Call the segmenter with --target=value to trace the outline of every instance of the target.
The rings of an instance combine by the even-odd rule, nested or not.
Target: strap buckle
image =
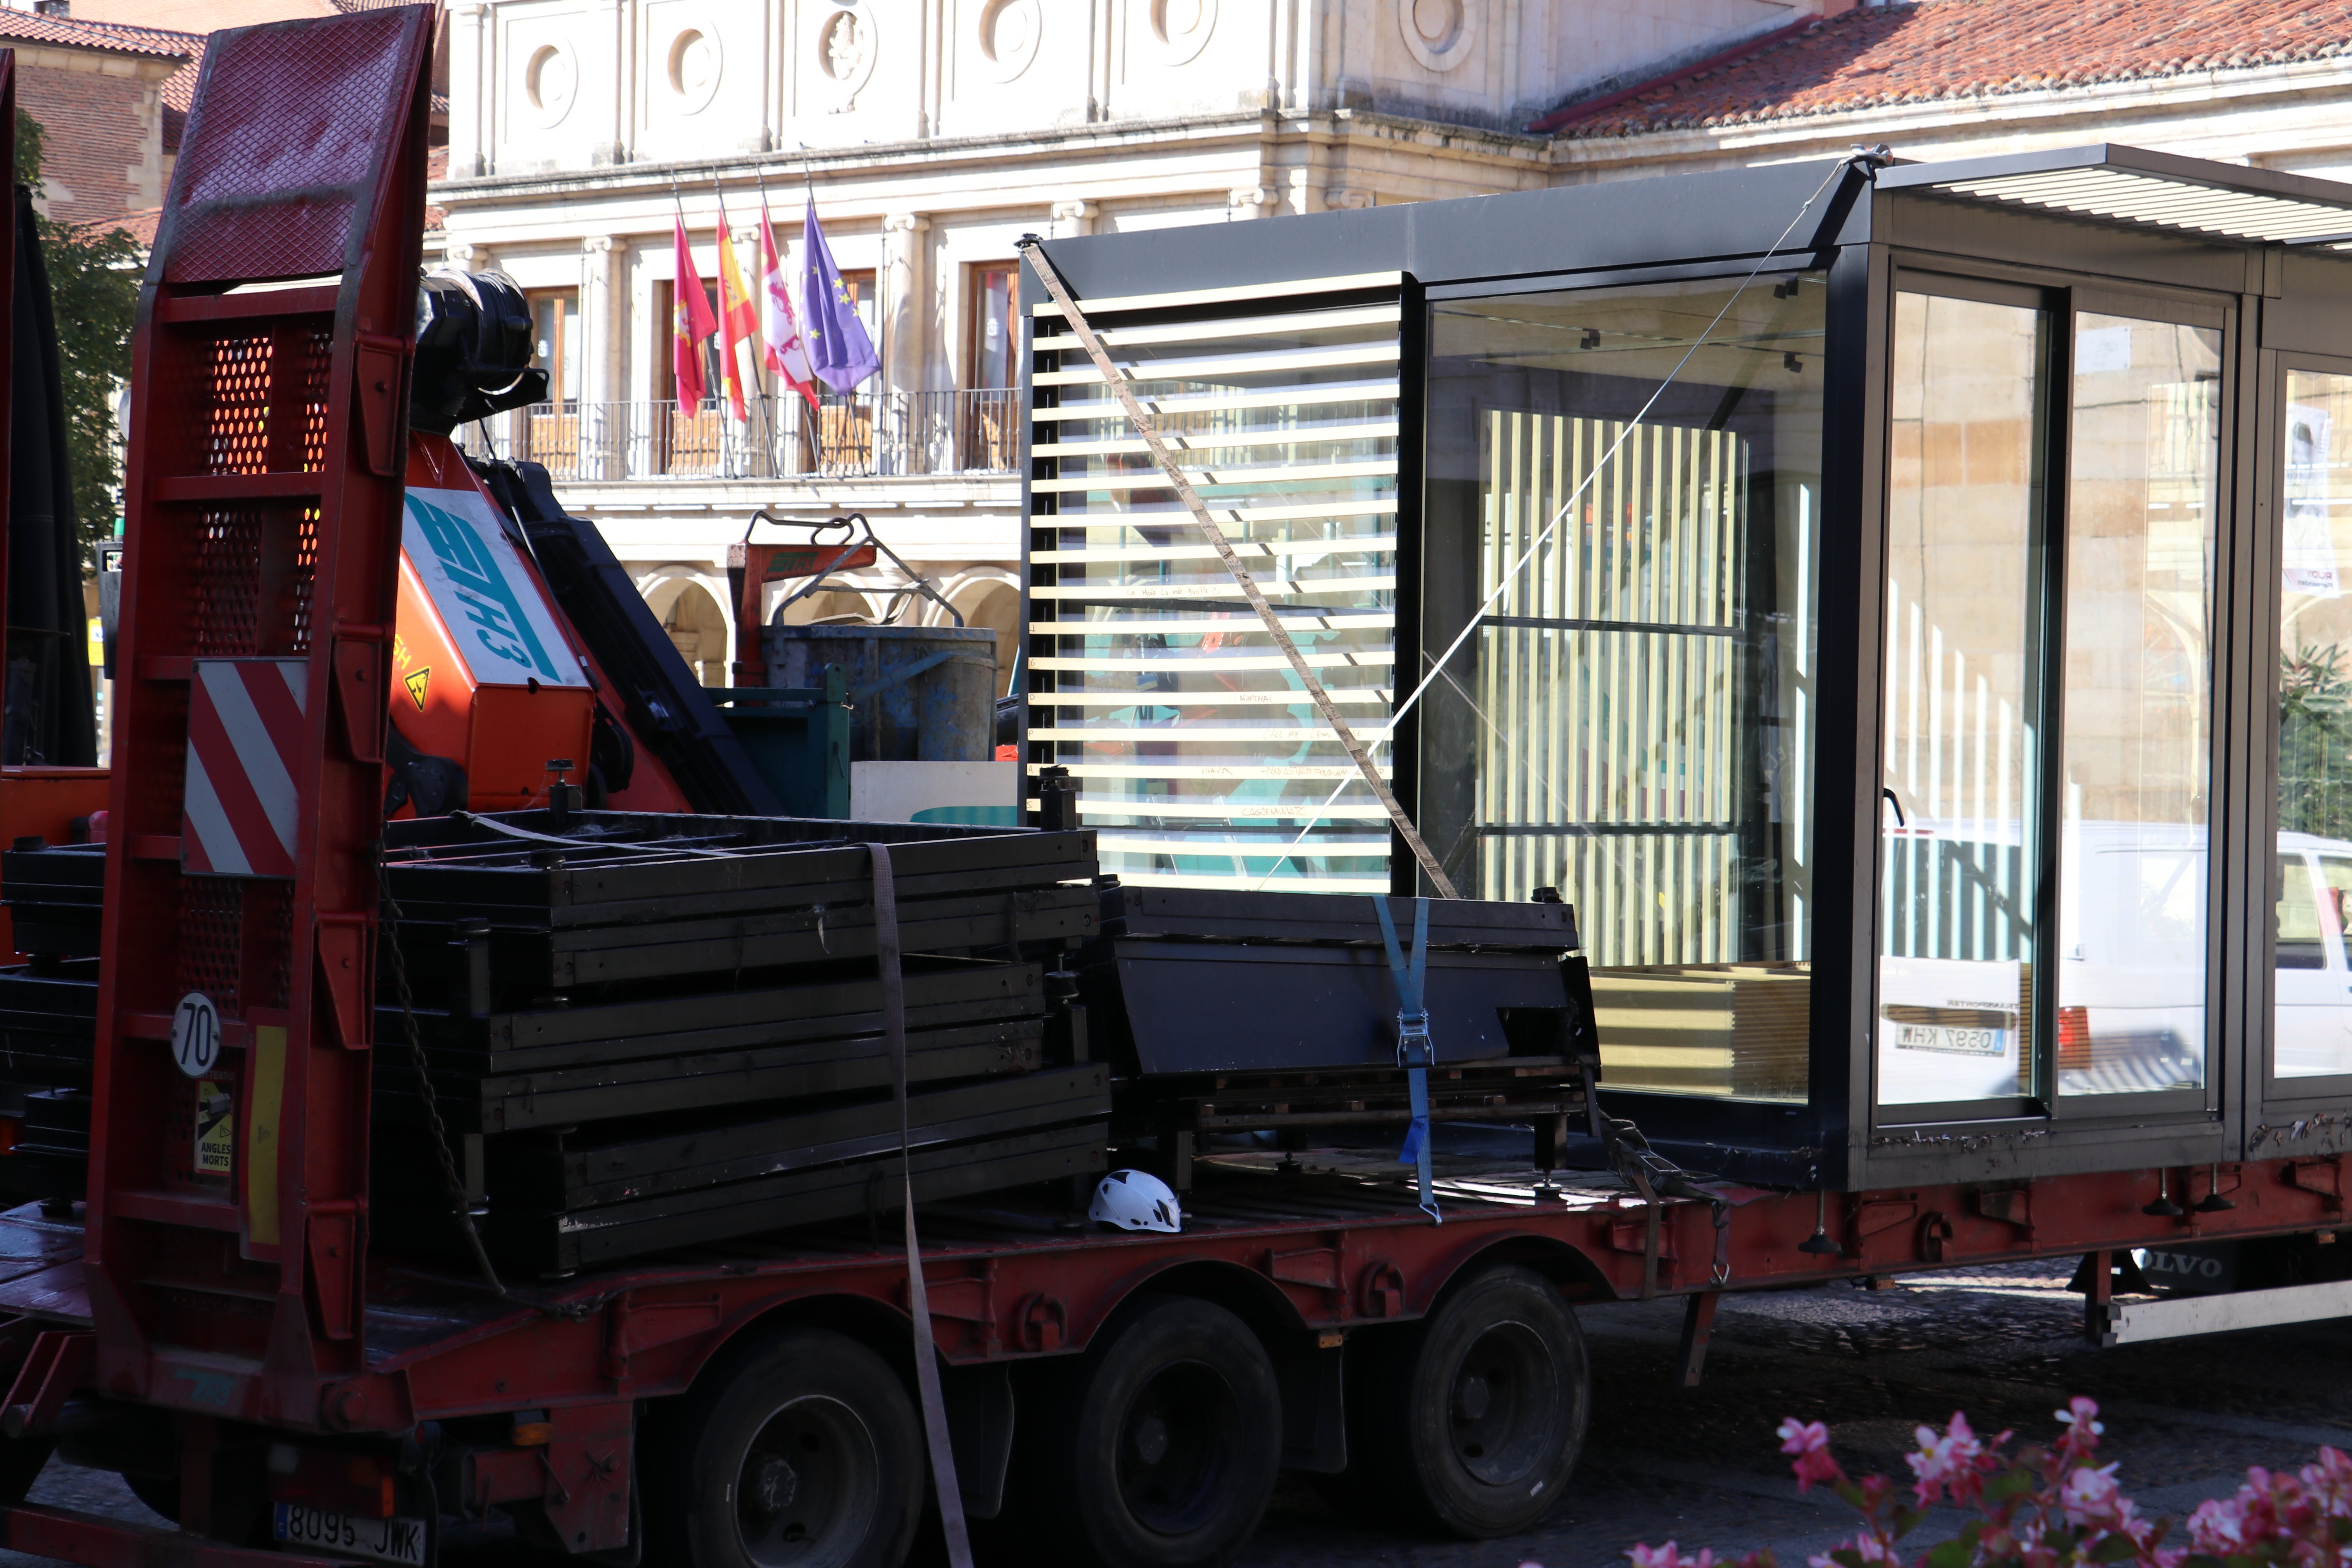
[[[1397,1016],[1398,1030],[1397,1064],[1405,1068],[1425,1068],[1433,1065],[1433,1051],[1429,1028],[1429,1015],[1425,1010],[1418,1011],[1400,1011]]]

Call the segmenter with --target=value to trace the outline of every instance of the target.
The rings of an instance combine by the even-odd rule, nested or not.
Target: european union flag
[[[816,378],[836,392],[848,393],[878,369],[878,353],[856,313],[856,303],[822,236],[812,197],[807,206],[804,231],[803,322],[811,367]]]

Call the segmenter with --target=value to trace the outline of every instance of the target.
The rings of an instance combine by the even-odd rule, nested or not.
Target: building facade
[[[202,52],[203,37],[152,27],[100,26],[63,16],[0,9],[0,47],[15,50],[17,103],[46,132],[43,180],[36,197],[46,215],[58,222],[106,226],[161,205],[169,176],[166,83]]]
[[[762,514],[800,521],[858,511],[968,619],[998,631],[1001,682],[1013,679],[1019,595],[1013,297],[1018,237],[1214,224],[1538,187],[1554,181],[1552,138],[1526,127],[1562,100],[1657,76],[1817,16],[1818,0],[486,0],[452,8],[449,177],[435,185],[439,254],[457,268],[504,269],[530,294],[551,402],[506,416],[472,438],[548,463],[570,508],[597,521],[707,682],[723,683],[733,619],[725,585],[726,550]],[[679,408],[670,365],[674,216],[683,213],[700,278],[713,279],[721,200],[739,256],[754,268],[763,194],[788,272],[799,266],[803,212],[811,200],[881,353],[881,372],[853,395],[812,410],[790,395],[752,399],[741,421],[714,407]],[[885,568],[790,606],[787,617],[943,618]]]

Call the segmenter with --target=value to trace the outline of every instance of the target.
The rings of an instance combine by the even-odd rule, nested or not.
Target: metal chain
[[[380,854],[377,866],[380,900],[390,914],[394,929],[389,945],[396,993],[400,1003],[406,1042],[452,1210],[472,1254],[478,1271],[493,1293],[502,1298],[510,1296],[488,1255],[471,1215],[467,1191],[454,1157],[422,1043],[399,928],[406,922],[404,911],[389,891]]]
[[[392,922],[391,962],[411,1063],[416,1074],[430,1131],[452,1210],[484,1282],[495,1296],[555,1319],[580,1322],[598,1315],[619,1291],[606,1291],[583,1300],[565,1303],[537,1302],[513,1294],[499,1277],[473,1221],[464,1183],[458,1172],[430,1074],[415,1015],[413,993],[398,933],[407,916],[389,891],[383,857],[382,842],[374,846],[379,898]]]

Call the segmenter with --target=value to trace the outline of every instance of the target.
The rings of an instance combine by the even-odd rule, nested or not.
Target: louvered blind
[[[1051,305],[1034,307],[1030,564],[1030,740],[1077,778],[1082,819],[1097,832],[1103,870],[1135,884],[1378,892],[1389,887],[1390,836],[1381,809],[1317,713],[1294,671],[1149,455],[1099,373]],[[1233,291],[1080,302],[1106,345],[1318,677],[1367,743],[1386,737],[1395,683],[1401,279],[1381,274],[1283,285],[1278,299]]]

